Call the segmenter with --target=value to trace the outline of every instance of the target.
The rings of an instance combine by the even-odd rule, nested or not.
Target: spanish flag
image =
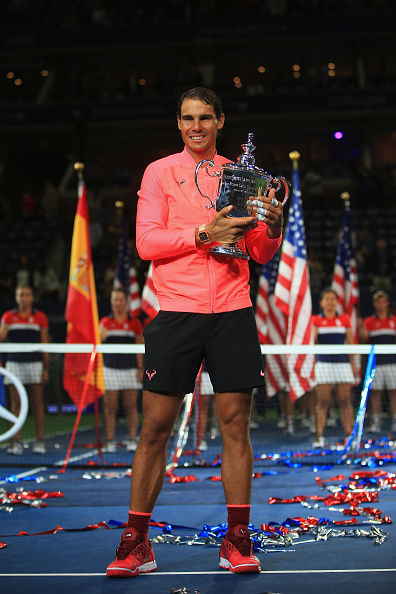
[[[89,230],[89,220],[86,187],[80,170],[79,175],[78,202],[74,225],[72,241],[68,292],[67,297],[65,316],[67,323],[67,343],[87,343],[95,345],[100,344],[98,309],[91,250]],[[63,381],[64,387],[75,404],[80,404],[91,356],[90,354],[74,353],[66,353],[64,363],[64,370]],[[104,391],[104,384],[102,368],[102,356],[97,354],[84,399],[84,407],[95,401]]]

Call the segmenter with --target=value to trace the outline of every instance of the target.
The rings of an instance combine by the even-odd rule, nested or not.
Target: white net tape
[[[299,346],[277,345],[262,345],[266,383],[266,388],[255,390],[251,429],[251,437],[256,460],[270,460],[269,452],[281,455],[295,451],[305,452],[312,448],[318,436],[318,420],[322,413],[322,435],[325,445],[343,451],[346,436],[353,430],[361,401],[367,362],[372,345],[307,345]],[[8,357],[14,353],[38,353],[45,352],[49,354],[49,382],[43,386],[43,396],[46,415],[45,420],[46,464],[61,465],[76,416],[77,407],[64,387],[64,372],[68,354],[80,354],[86,370],[94,344],[29,344],[1,343],[0,356],[4,368]],[[169,445],[169,464],[180,462],[187,464],[204,460],[210,463],[221,455],[222,445],[215,410],[213,394],[202,394],[199,388],[197,396],[189,408],[187,435],[180,436],[183,418],[179,419]],[[95,427],[99,427],[106,463],[131,463],[132,451],[126,402],[121,391],[119,396],[114,449],[107,448],[105,398],[99,397],[94,411],[93,403],[84,410],[73,449],[72,460],[82,464],[99,460]],[[326,364],[321,382],[314,381],[310,390],[290,406],[284,402],[288,400],[288,382],[271,390],[269,365],[272,357],[284,363],[287,372],[288,361],[295,361],[303,355],[313,360],[323,358],[331,363],[342,355],[347,362],[354,358],[360,368],[359,376],[348,382],[341,372],[341,366],[336,367],[336,376],[326,376]],[[388,378],[383,378],[383,387],[378,384],[376,390],[381,409],[378,418],[373,419],[369,393],[367,405],[368,418],[362,429],[364,418],[360,415],[359,435],[363,432],[363,439],[378,439],[386,435],[389,443],[396,429],[396,421],[393,417],[392,399],[396,393],[396,365],[381,365],[381,358],[396,355],[396,345],[375,345],[379,381],[388,366]],[[34,411],[30,411],[22,431],[23,455],[17,462],[29,463],[30,446],[35,441]],[[96,345],[97,352],[104,355],[119,355],[144,353],[144,345]],[[0,405],[11,407],[9,388],[0,376]],[[6,464],[17,463],[16,459],[6,455],[6,444],[0,444],[0,461]],[[139,428],[141,421],[141,403],[142,393],[140,383],[134,397],[139,414]],[[0,434],[9,428],[6,421],[0,418]],[[324,414],[319,404],[327,398],[331,398]],[[345,413],[344,403],[349,397],[351,405],[349,413]],[[330,386],[331,395],[325,391]]]

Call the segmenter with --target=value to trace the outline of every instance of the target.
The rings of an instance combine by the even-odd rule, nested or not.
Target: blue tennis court
[[[258,460],[253,485],[251,522],[257,534],[273,529],[273,542],[263,540],[258,554],[263,572],[253,575],[236,575],[218,568],[219,538],[203,536],[226,521],[226,510],[222,486],[218,479],[221,471],[218,466],[180,467],[173,473],[182,481],[187,477],[187,482],[172,482],[168,476],[151,518],[161,526],[150,528],[149,537],[153,540],[158,569],[152,573],[125,580],[110,579],[105,576],[106,567],[113,557],[122,532],[121,525],[127,519],[130,480],[128,467],[121,464],[94,465],[78,468],[71,466],[62,474],[52,465],[30,465],[25,468],[7,466],[0,470],[2,488],[9,494],[21,494],[40,490],[46,507],[10,504],[11,512],[2,503],[0,541],[7,544],[0,551],[0,569],[4,591],[19,593],[29,589],[61,592],[82,591],[89,593],[134,591],[153,594],[166,593],[179,588],[202,593],[289,593],[335,591],[388,593],[395,576],[395,528],[393,523],[378,523],[395,516],[396,494],[394,481],[396,463],[372,448],[369,457],[336,465],[336,453],[321,458],[321,467],[316,463],[299,465],[287,459]],[[367,500],[357,498],[357,508],[374,510],[373,514],[345,515],[343,511],[352,509],[349,503],[324,504],[325,497],[337,497],[336,493],[366,493]],[[282,542],[282,531],[289,526],[289,534],[298,528],[299,521],[301,534]],[[370,472],[372,476],[359,484],[358,473]],[[315,519],[320,526],[303,532],[301,526],[313,525]],[[375,533],[368,535],[372,526],[382,534],[375,542]],[[263,431],[262,427],[252,432],[253,443],[256,434]],[[347,524],[332,524],[344,521],[355,522]],[[87,450],[95,457],[94,450]]]

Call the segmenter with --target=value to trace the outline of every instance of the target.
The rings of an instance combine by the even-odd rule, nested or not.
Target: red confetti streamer
[[[274,497],[270,497],[269,500],[269,504],[279,504],[298,503],[305,502],[307,498],[308,497],[304,496],[299,495],[289,499],[285,499]]]
[[[92,531],[103,527],[106,529],[113,529],[107,525],[103,520],[97,524],[89,525],[85,527],[81,528],[77,528],[67,529],[61,526],[57,526],[53,529],[46,531],[35,533],[29,533],[25,531],[21,531],[15,535],[2,535],[5,536],[33,536],[42,535],[55,534],[60,531],[69,532]]]
[[[347,520],[335,521],[331,522],[336,525],[342,525],[357,524],[359,523],[357,519],[355,518],[350,519],[352,520]]]
[[[384,516],[381,521],[383,523],[387,523],[392,524],[393,522],[389,516]]]
[[[337,481],[346,480],[346,478],[345,476],[341,474],[324,480],[323,482],[333,482]]]
[[[171,484],[178,483],[185,483],[198,481],[200,480],[193,475],[189,475],[182,477],[177,476],[171,471],[166,475],[170,476],[169,481]]]

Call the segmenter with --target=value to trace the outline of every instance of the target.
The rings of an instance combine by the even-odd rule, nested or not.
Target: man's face
[[[33,294],[31,290],[27,288],[20,288],[22,289],[17,289],[16,294],[16,301],[19,306],[19,307],[24,308],[22,309],[28,308],[32,305],[33,299]]]
[[[379,314],[387,313],[389,305],[389,300],[384,296],[379,296],[374,302],[374,306],[378,315]]]
[[[127,300],[123,292],[118,291],[114,291],[111,296],[111,304],[113,312],[117,315],[121,315],[126,313],[127,305]]]
[[[182,138],[188,152],[197,162],[206,158],[213,158],[215,150],[217,133],[224,125],[224,114],[222,114],[218,120],[212,106],[195,99],[186,99],[181,106],[181,118],[178,117],[178,126],[181,132]]]

